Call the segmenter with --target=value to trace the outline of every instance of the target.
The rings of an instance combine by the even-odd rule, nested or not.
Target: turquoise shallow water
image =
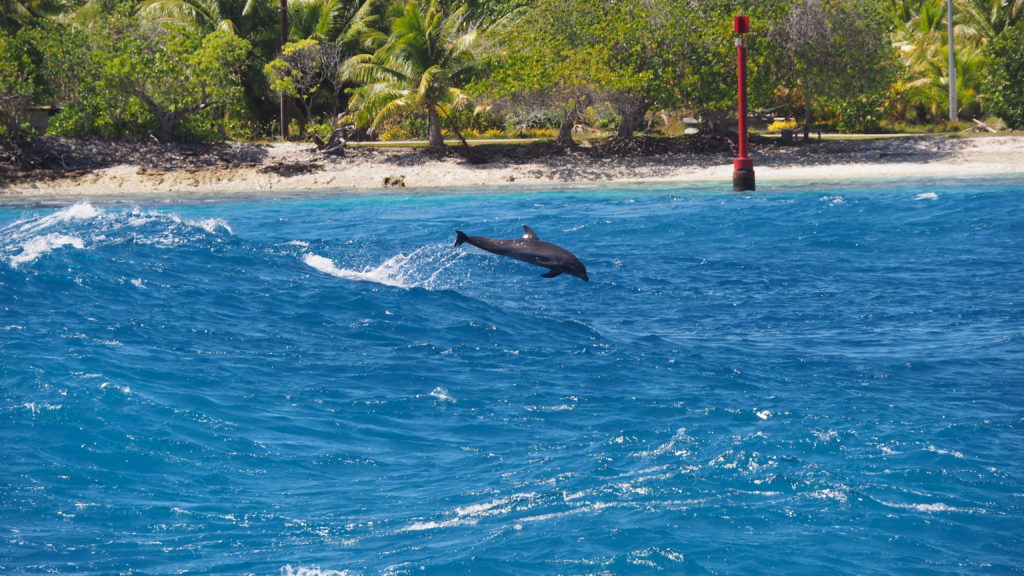
[[[0,574],[243,574],[291,576],[425,574],[1021,574],[1024,565],[1024,180],[975,179],[941,183],[916,179],[890,184],[771,186],[748,196],[698,186],[373,197],[327,197],[0,208]],[[452,244],[455,228],[477,236],[517,237],[523,224],[581,257],[592,280],[538,277],[545,270]]]

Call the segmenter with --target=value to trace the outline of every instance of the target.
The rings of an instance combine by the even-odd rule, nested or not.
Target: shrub
[[[4,126],[4,131],[0,136],[0,140],[18,138],[22,123],[27,119],[27,108],[34,90],[32,79],[28,71],[32,66],[24,45],[6,34],[0,33],[0,125]]]
[[[780,132],[783,130],[792,130],[796,128],[798,124],[795,120],[776,120],[769,124],[766,129],[767,132]]]
[[[413,138],[413,135],[400,126],[394,125],[387,127],[379,134],[378,139],[385,142],[407,140]]]
[[[1002,119],[1011,127],[1024,127],[1024,90],[1020,87],[1024,86],[1024,19],[1019,19],[1015,25],[1006,29],[990,43],[988,50],[992,60],[986,81],[991,111]]]
[[[315,138],[319,138],[323,143],[330,139],[334,132],[333,126],[330,123],[322,122],[320,123],[314,123],[307,126],[307,132],[306,136],[308,141],[315,141]]]

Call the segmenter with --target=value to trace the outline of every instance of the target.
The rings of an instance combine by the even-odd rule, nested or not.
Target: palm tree
[[[281,56],[284,45],[288,42],[312,38],[326,47],[337,43],[344,58],[360,50],[359,41],[368,26],[376,23],[382,0],[367,0],[361,5],[350,0],[232,0],[144,0],[139,9],[143,16],[152,20],[171,20],[194,28],[205,34],[220,29],[230,31],[247,40],[253,45],[255,58],[245,80],[250,100],[269,117],[271,103],[266,92],[267,82],[263,75],[263,65]],[[332,95],[336,101],[340,88],[333,76],[329,81]],[[100,6],[105,0],[90,0],[86,6]],[[287,31],[283,36],[279,26],[283,15]],[[279,123],[281,127],[288,128],[286,115]],[[104,13],[101,8],[89,12]]]
[[[424,4],[419,0],[408,0],[404,5],[397,4],[389,17],[390,31],[386,34],[380,31],[368,31],[363,37],[364,45],[374,50],[372,54],[360,54],[352,57],[344,64],[343,77],[362,85],[354,91],[350,107],[357,125],[378,129],[385,123],[403,113],[413,112],[426,117],[429,146],[438,148],[444,146],[441,128],[441,117],[450,117],[453,109],[468,104],[468,99],[460,88],[469,80],[478,63],[476,51],[477,39],[476,29],[465,30],[464,22],[467,9],[465,4],[446,17],[442,12],[438,0]]]
[[[961,0],[956,3],[956,10],[961,16],[959,24],[965,27],[968,33],[976,38],[978,42],[982,43],[997,36],[1008,27],[1013,25],[1020,17],[1024,16],[1024,0]]]
[[[150,20],[167,20],[181,23],[196,29],[205,35],[216,30],[224,30],[229,31],[250,42],[259,58],[265,60],[270,60],[280,51],[281,45],[276,25],[279,11],[277,0],[144,0],[138,8],[141,15]],[[80,12],[87,10],[91,5],[102,4],[102,0],[90,0]]]
[[[291,0],[288,9],[288,13],[291,35],[301,39],[310,39],[322,42],[333,40],[340,34],[344,25],[346,13],[350,11],[353,4],[342,0]]]
[[[72,8],[62,0],[0,0],[0,29],[12,32],[33,21],[62,13]]]
[[[907,18],[893,30],[893,41],[900,51],[905,73],[904,79],[892,87],[897,96],[892,108],[895,116],[915,112],[918,119],[937,119],[947,112],[949,72],[945,6],[944,0],[905,0],[896,3],[901,8],[893,13],[894,18]],[[958,115],[972,116],[982,112],[983,98],[980,87],[988,61],[982,48],[1004,26],[1019,16],[1024,0],[957,0],[954,11],[956,23],[954,41],[956,64]]]

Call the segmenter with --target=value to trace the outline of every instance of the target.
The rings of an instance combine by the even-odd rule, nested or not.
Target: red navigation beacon
[[[748,16],[736,16],[734,20],[735,43],[737,48],[738,108],[738,148],[739,156],[734,159],[733,186],[734,191],[755,191],[755,180],[753,162],[748,155],[746,84],[746,53],[742,35],[750,32],[750,22]]]

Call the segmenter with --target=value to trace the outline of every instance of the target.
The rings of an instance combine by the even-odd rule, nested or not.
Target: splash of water
[[[403,288],[424,288],[430,290],[446,289],[450,287],[444,279],[444,273],[463,257],[464,253],[454,250],[446,244],[434,244],[421,247],[408,254],[399,254],[391,257],[377,266],[369,266],[360,270],[341,268],[331,259],[312,253],[305,253],[302,257],[304,263],[321,272],[337,277],[355,281],[368,282]]]

